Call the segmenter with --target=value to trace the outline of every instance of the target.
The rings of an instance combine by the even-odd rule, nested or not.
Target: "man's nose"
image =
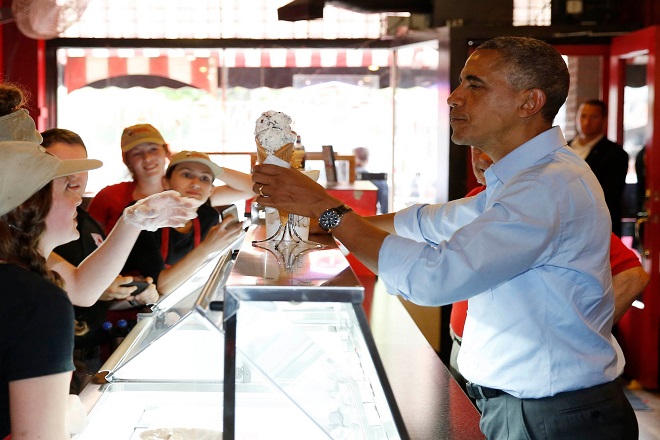
[[[447,104],[451,107],[453,108],[458,106],[459,105],[463,102],[463,99],[459,97],[458,89],[456,89],[448,96],[447,100]]]

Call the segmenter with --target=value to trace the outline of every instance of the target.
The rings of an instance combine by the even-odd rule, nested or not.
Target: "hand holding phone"
[[[239,222],[237,206],[233,204],[228,207],[222,210],[220,215],[222,220],[224,220],[228,217],[233,217],[233,220],[229,223],[231,224]]]
[[[121,287],[130,287],[135,286],[138,288],[134,291],[130,293],[131,296],[136,296],[142,292],[148,287],[150,283],[143,281],[133,281],[129,283],[122,284]]]

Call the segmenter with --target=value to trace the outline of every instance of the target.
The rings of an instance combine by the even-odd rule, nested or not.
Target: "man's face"
[[[472,146],[471,149],[471,155],[473,172],[478,182],[483,185],[486,185],[485,172],[493,163],[489,156],[480,149],[476,147]]]
[[[452,92],[447,101],[450,106],[450,122],[452,129],[452,139],[455,143],[463,145],[473,145],[491,154],[491,149],[510,145],[510,130],[520,124],[518,110],[528,93],[527,91],[516,91],[509,82],[502,66],[497,64],[501,57],[498,51],[481,49],[474,52],[467,61],[461,73],[461,84]]]
[[[605,115],[603,115],[601,108],[597,106],[589,104],[582,104],[578,110],[577,122],[578,132],[580,136],[590,139],[599,136],[603,133],[605,122]]]

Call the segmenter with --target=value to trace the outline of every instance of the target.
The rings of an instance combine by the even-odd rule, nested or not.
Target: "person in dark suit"
[[[576,123],[578,134],[569,144],[578,155],[584,158],[596,176],[603,190],[605,197],[605,201],[610,212],[612,223],[612,232],[621,238],[622,226],[623,192],[625,188],[625,182],[628,166],[628,155],[622,146],[607,139],[604,132],[607,115],[607,105],[601,100],[590,100],[581,104],[578,110]]]

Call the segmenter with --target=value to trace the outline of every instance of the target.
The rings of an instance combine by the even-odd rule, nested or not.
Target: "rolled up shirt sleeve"
[[[420,205],[405,209],[395,216],[395,229],[397,234],[388,236],[384,242],[379,254],[379,274],[391,293],[398,294],[415,303],[422,305],[442,305],[466,299],[506,281],[547,261],[555,248],[553,242],[561,214],[554,205],[547,203],[548,197],[567,190],[566,182],[545,184],[532,180],[521,180],[499,192],[493,202],[480,213],[492,192],[485,192],[471,198],[459,200],[440,205]],[[521,202],[518,196],[527,192],[532,186],[539,197]],[[571,190],[580,192],[578,186]]]

